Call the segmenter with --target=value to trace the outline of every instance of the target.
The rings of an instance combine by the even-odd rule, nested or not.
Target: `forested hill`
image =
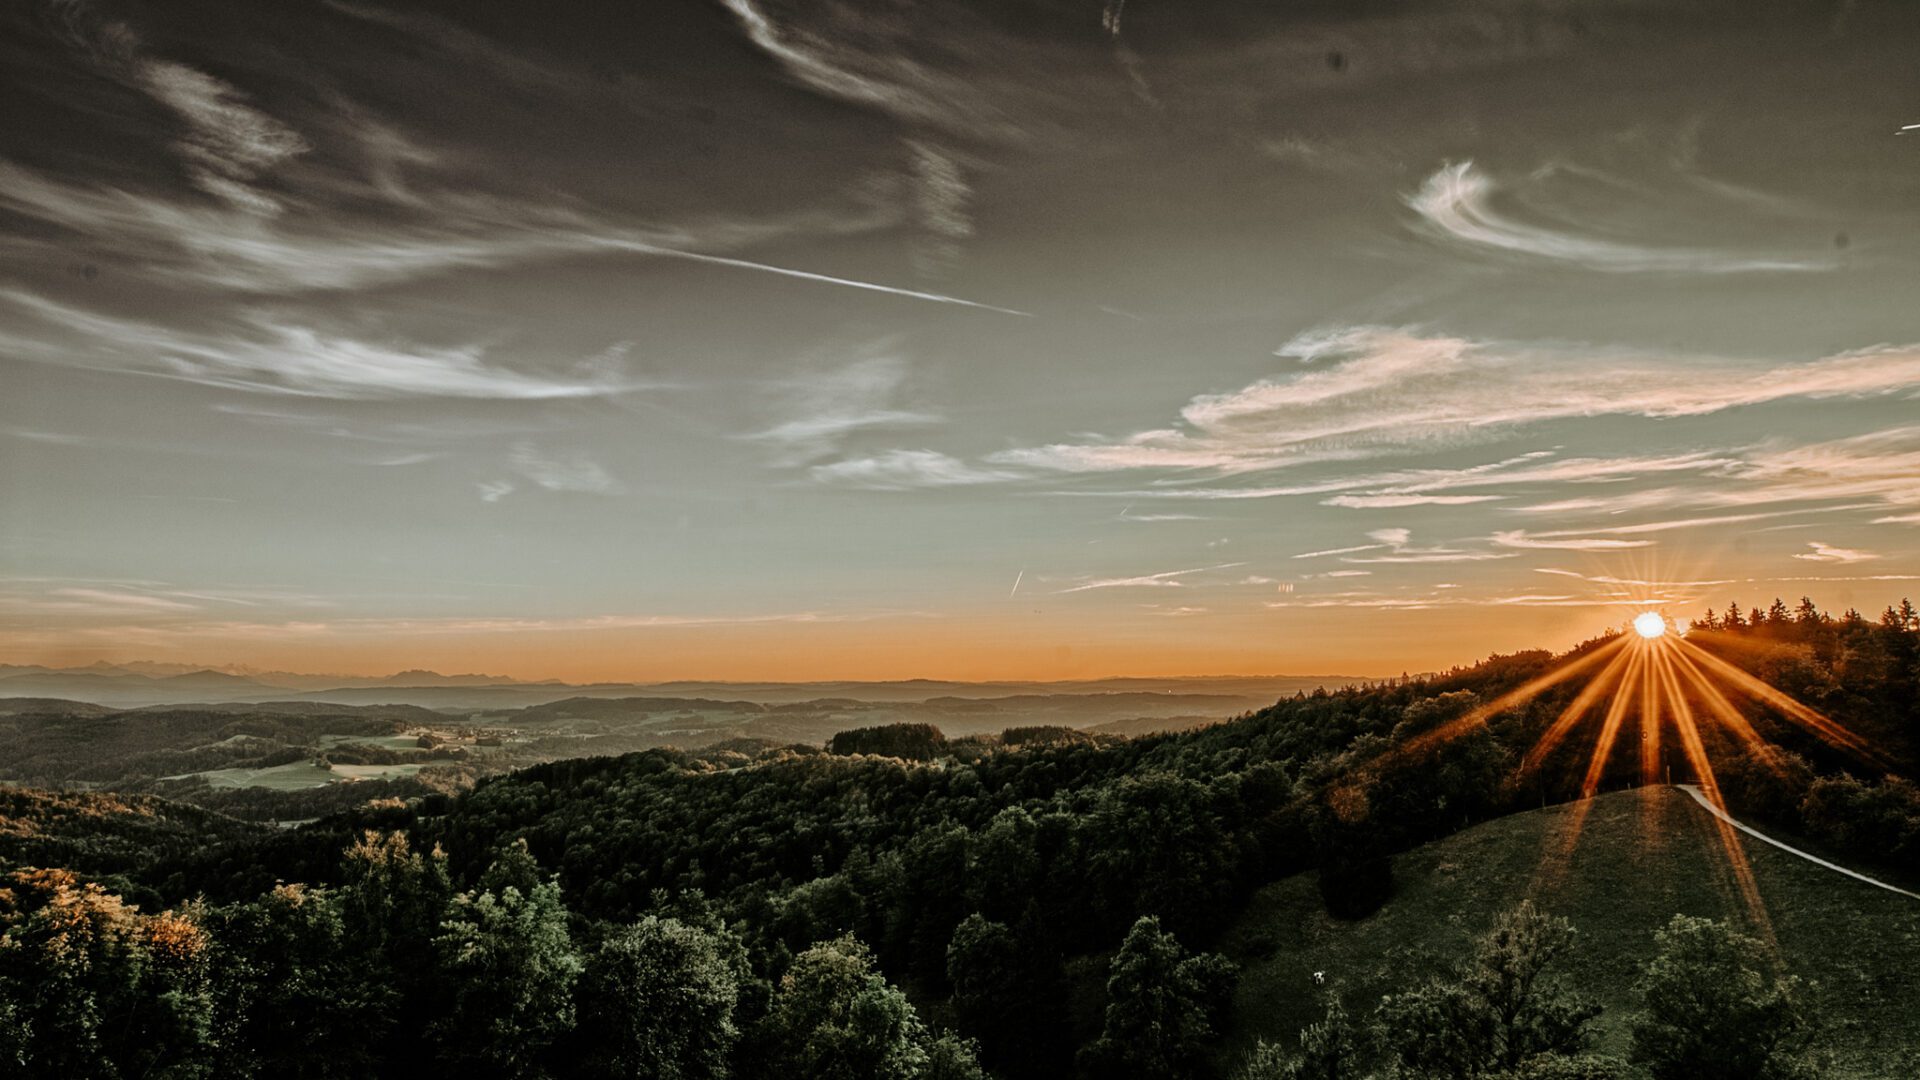
[[[1294,697],[1229,723],[1138,740],[1050,738],[938,740],[929,728],[865,744],[932,747],[914,758],[747,746],[692,753],[669,750],[555,762],[483,782],[465,795],[374,805],[293,831],[157,861],[142,880],[176,904],[202,895],[209,905],[181,914],[207,936],[207,964],[238,964],[247,999],[227,1001],[211,983],[206,1008],[233,1011],[225,1049],[191,1046],[180,1053],[235,1054],[235,1070],[288,1064],[274,1033],[296,1015],[315,1046],[359,1046],[362,1066],[433,1070],[455,1060],[509,1071],[584,1074],[660,1035],[644,1017],[603,1015],[608,987],[656,976],[660,960],[699,986],[671,999],[708,1001],[725,1021],[702,1020],[710,1068],[672,1075],[821,1075],[822,1055],[847,1054],[844,1008],[878,1008],[898,1069],[836,1075],[971,1076],[973,1052],[1002,1076],[1057,1075],[1077,1059],[1089,1075],[1197,1075],[1229,974],[1205,953],[1258,885],[1316,867],[1330,909],[1362,918],[1392,895],[1391,855],[1471,823],[1574,793],[1592,740],[1575,737],[1524,785],[1512,768],[1578,688],[1578,679],[1446,740],[1414,740],[1568,659],[1532,651],[1419,680]],[[1878,621],[1779,611],[1712,622],[1692,639],[1816,707],[1872,742],[1896,772],[1911,774],[1920,754],[1920,623],[1906,607]],[[1907,779],[1843,772],[1849,763],[1758,705],[1743,705],[1754,727],[1790,752],[1783,769],[1761,769],[1735,741],[1709,737],[1726,788],[1738,804],[1843,850],[1896,861],[1920,855],[1920,797]],[[1114,1065],[1134,1040],[1113,1010],[1128,957],[1160,963],[1198,1009],[1161,1073]],[[0,904],[10,935],[26,934],[45,883]],[[1639,763],[1623,753],[1607,784],[1628,783]],[[1112,979],[1102,959],[1125,942]]]

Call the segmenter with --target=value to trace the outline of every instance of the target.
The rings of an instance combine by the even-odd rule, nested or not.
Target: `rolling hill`
[[[1226,1054],[1242,1053],[1257,1038],[1293,1040],[1301,1028],[1320,1019],[1324,1006],[1313,976],[1319,971],[1355,1016],[1369,1014],[1381,995],[1405,989],[1420,975],[1466,953],[1474,936],[1487,930],[1495,914],[1530,896],[1544,911],[1570,919],[1579,932],[1573,964],[1580,987],[1607,1008],[1598,1022],[1599,1050],[1625,1055],[1638,968],[1653,952],[1652,934],[1676,913],[1735,919],[1760,930],[1739,896],[1713,819],[1684,793],[1666,787],[1604,794],[1592,800],[1571,853],[1564,857],[1578,806],[1567,804],[1502,817],[1406,852],[1395,860],[1396,892],[1385,906],[1368,918],[1348,923],[1328,917],[1312,874],[1297,875],[1259,889],[1223,940],[1223,948],[1243,964]],[[1920,1035],[1920,901],[1872,887],[1750,838],[1741,837],[1784,968],[1807,981],[1809,1000],[1828,1023],[1816,1046],[1832,1056],[1821,1076],[1893,1079],[1910,1075]]]

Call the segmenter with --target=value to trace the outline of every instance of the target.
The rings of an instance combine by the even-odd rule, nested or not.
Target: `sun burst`
[[[1577,845],[1592,798],[1600,791],[1621,740],[1638,735],[1638,784],[1646,786],[1675,783],[1668,748],[1675,750],[1681,774],[1719,814],[1712,815],[1729,870],[1758,930],[1770,935],[1769,920],[1722,793],[1710,745],[1738,745],[1763,767],[1783,777],[1787,766],[1781,750],[1757,730],[1735,701],[1743,696],[1835,750],[1877,769],[1887,767],[1868,742],[1837,722],[1704,647],[1687,622],[1650,607],[1639,611],[1598,647],[1584,651],[1522,685],[1403,745],[1391,756],[1400,761],[1478,728],[1494,717],[1522,706],[1557,687],[1584,679],[1576,693],[1542,730],[1514,771],[1516,784],[1530,779],[1581,730],[1594,731],[1579,775],[1578,798],[1567,816],[1555,865],[1563,866]]]

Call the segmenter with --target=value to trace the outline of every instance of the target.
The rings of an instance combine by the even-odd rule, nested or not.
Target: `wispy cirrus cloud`
[[[486,349],[477,345],[438,347],[361,340],[284,322],[268,311],[247,312],[221,328],[189,331],[140,320],[96,314],[17,289],[0,288],[0,302],[25,318],[0,331],[0,341],[14,357],[46,364],[147,375],[243,392],[352,400],[443,398],[522,400],[599,397],[632,392],[652,385],[591,364],[572,373],[531,373],[490,362]],[[20,329],[29,322],[44,331],[36,335]]]
[[[244,212],[269,215],[280,211],[278,201],[252,186],[255,180],[279,164],[311,149],[297,131],[251,104],[238,88],[199,69],[152,55],[138,33],[126,23],[101,18],[87,0],[67,0],[53,4],[54,25],[66,43],[98,73],[146,96],[172,113],[182,128],[172,143],[195,186]]]
[[[1416,212],[1425,230],[1438,237],[1482,250],[1566,264],[1604,272],[1643,272],[1708,274],[1816,271],[1834,269],[1839,264],[1825,257],[1756,256],[1702,249],[1671,248],[1601,239],[1547,226],[1526,223],[1499,212],[1492,204],[1498,185],[1469,161],[1444,166],[1404,201]]]
[[[515,471],[541,488],[550,491],[608,495],[621,493],[625,488],[604,467],[583,451],[573,450],[552,451],[542,449],[530,441],[520,441],[512,447],[508,457],[509,464]]]
[[[1321,501],[1321,505],[1357,509],[1394,509],[1430,505],[1452,506],[1476,504],[1499,500],[1506,497],[1499,495],[1385,494],[1337,495]]]
[[[1374,543],[1306,552],[1290,556],[1295,559],[1338,557],[1341,562],[1353,564],[1434,564],[1476,562],[1512,558],[1518,553],[1463,549],[1444,546],[1420,547],[1412,545],[1411,529],[1396,527],[1370,531],[1367,535]]]
[[[1181,411],[1178,424],[1112,440],[1056,444],[998,452],[988,459],[998,465],[1073,473],[1095,473],[1147,469],[1200,470],[1231,474],[1489,441],[1516,427],[1556,420],[1610,416],[1664,419],[1706,415],[1744,406],[1798,398],[1865,398],[1920,390],[1920,346],[1878,346],[1796,364],[1663,354],[1593,347],[1472,340],[1404,329],[1366,326],[1302,335],[1277,352],[1308,367],[1230,392],[1194,397]]]
[[[1829,510],[1843,509],[1830,504],[1846,499],[1846,510],[1880,505],[1892,509],[1920,506],[1920,427],[1907,426],[1796,446],[1763,445],[1729,453],[1709,471],[1711,484],[1669,485],[1564,498],[1517,506],[1516,511],[1532,514],[1615,513],[1681,509],[1734,509],[1796,503],[1823,505]],[[1875,523],[1899,523],[1903,515],[1895,514],[1875,519]]]
[[[0,578],[0,616],[59,621],[95,618],[178,618],[252,608],[324,608],[334,606],[331,600],[296,590],[222,585],[187,587],[167,582],[147,580],[40,577]]]
[[[808,475],[817,482],[881,491],[901,491],[929,488],[947,488],[995,483],[1011,479],[1012,475],[1004,471],[981,468],[946,454],[930,450],[893,449],[876,455],[850,458],[809,467]]]
[[[1529,535],[1525,530],[1494,531],[1491,539],[1494,544],[1503,547],[1529,549],[1590,551],[1613,551],[1651,546],[1654,542],[1650,540],[1627,540],[1607,537],[1561,536],[1546,537]]]
[[[837,451],[847,437],[862,431],[920,427],[941,423],[944,418],[935,412],[902,404],[911,368],[893,340],[884,340],[868,344],[862,351],[868,354],[829,370],[804,372],[768,382],[767,391],[776,399],[779,418],[773,425],[740,437],[772,447],[775,465],[790,466],[808,463]]]
[[[1633,587],[1707,587],[1732,583],[1733,579],[1717,579],[1658,581],[1646,579],[1628,578],[1603,574],[1588,574],[1562,568],[1536,567],[1534,573],[1573,578],[1601,585]]]
[[[1184,569],[1141,575],[1094,579],[1055,591],[1062,594],[1113,588],[1170,588],[1185,587],[1187,583],[1180,579],[1193,575],[1245,566],[1246,562],[1234,562],[1203,567]]]
[[[1881,558],[1879,554],[1866,551],[1835,546],[1821,541],[1810,541],[1807,545],[1811,550],[1793,555],[1794,559],[1815,562],[1849,564],[1875,560]]]

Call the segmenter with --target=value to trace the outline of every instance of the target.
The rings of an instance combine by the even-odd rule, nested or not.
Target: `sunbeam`
[[[1604,702],[1591,744],[1578,771],[1578,795],[1536,882],[1552,882],[1577,847],[1593,797],[1602,791],[1624,732],[1634,723],[1640,736],[1635,772],[1642,787],[1675,782],[1665,751],[1670,744],[1704,801],[1714,810],[1719,842],[1733,887],[1762,935],[1771,937],[1770,921],[1736,829],[1726,822],[1727,806],[1714,765],[1714,746],[1738,746],[1775,776],[1784,773],[1783,754],[1738,707],[1730,691],[1752,700],[1828,746],[1878,766],[1884,762],[1867,741],[1835,721],[1688,638],[1690,625],[1651,607],[1636,614],[1606,642],[1406,743],[1377,761],[1375,768],[1387,767],[1476,729],[1498,716],[1520,708],[1554,688],[1584,677],[1585,682],[1535,739],[1513,771],[1510,781],[1517,784],[1536,776]]]

